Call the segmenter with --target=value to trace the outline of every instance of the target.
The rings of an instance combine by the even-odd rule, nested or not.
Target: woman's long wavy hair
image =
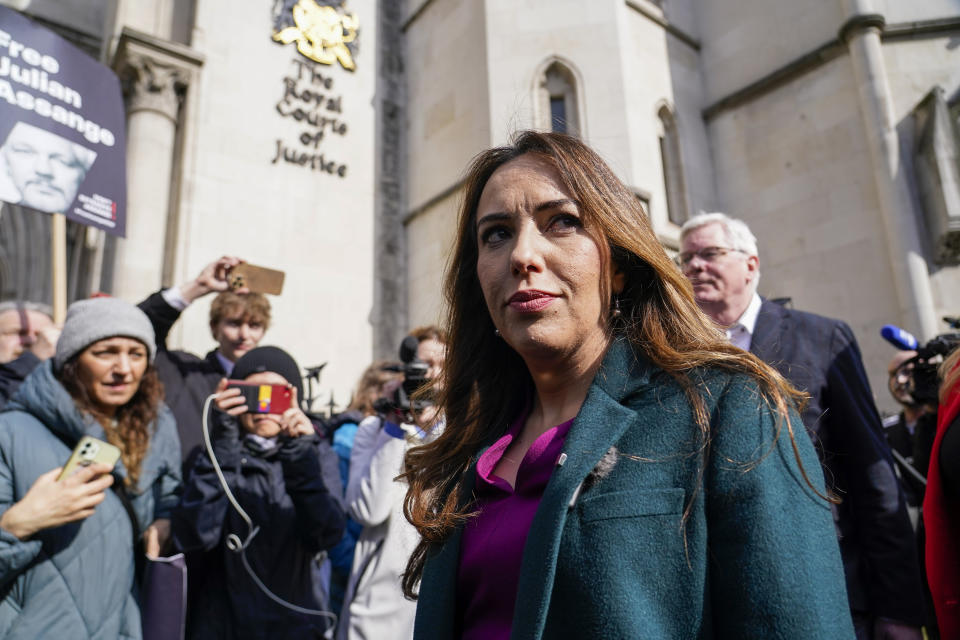
[[[146,456],[151,437],[156,428],[155,424],[163,394],[163,386],[152,363],[148,365],[140,381],[139,387],[131,399],[117,410],[113,420],[103,418],[97,411],[88,389],[80,383],[78,354],[66,362],[57,376],[80,410],[88,413],[98,420],[103,426],[108,442],[121,450],[121,459],[127,472],[124,483],[126,488],[135,489],[138,485],[142,462]]]
[[[423,537],[410,559],[402,582],[405,595],[414,599],[429,547],[443,541],[471,515],[471,506],[462,494],[462,484],[477,450],[503,433],[510,420],[516,416],[533,384],[523,360],[506,342],[496,336],[477,275],[478,244],[475,217],[481,193],[492,174],[507,162],[530,153],[555,168],[567,190],[575,196],[585,229],[625,276],[625,286],[619,297],[622,315],[613,331],[626,336],[635,349],[674,378],[685,390],[702,437],[699,455],[706,456],[710,441],[710,425],[705,400],[687,373],[696,367],[709,366],[747,374],[757,381],[765,399],[778,415],[777,436],[785,425],[793,442],[794,433],[788,417],[788,404],[801,404],[807,396],[795,390],[773,369],[755,357],[732,346],[696,305],[691,285],[666,254],[636,196],[620,182],[598,154],[576,138],[560,134],[527,131],[516,134],[512,145],[486,150],[474,158],[466,173],[459,212],[456,243],[446,275],[444,291],[447,308],[448,343],[439,402],[447,422],[443,433],[431,443],[408,450],[403,477],[409,485],[403,513]]]

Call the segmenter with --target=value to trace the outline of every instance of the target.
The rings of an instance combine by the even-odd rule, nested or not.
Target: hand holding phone
[[[121,452],[116,446],[90,436],[83,436],[77,444],[57,480],[61,481],[76,472],[82,467],[86,467],[97,463],[108,465],[111,471],[121,456]]]
[[[39,476],[24,496],[8,508],[0,518],[0,526],[23,541],[42,530],[85,519],[94,513],[95,508],[105,499],[105,490],[113,484],[112,465],[101,463],[93,463],[58,481],[63,469],[57,468]]]
[[[215,405],[217,409],[232,416],[236,417],[248,411],[245,399],[238,388],[234,387],[228,388],[228,381],[225,377],[218,384],[216,391]]]
[[[313,424],[308,417],[299,407],[296,388],[291,388],[291,400],[292,406],[282,414],[280,424],[282,434],[290,438],[295,438],[306,435],[312,435],[316,433]]]
[[[240,258],[233,256],[223,256],[217,260],[206,265],[195,279],[182,283],[179,288],[181,294],[186,302],[190,303],[199,298],[213,292],[222,292],[230,289],[229,276],[232,269],[243,262]],[[239,289],[237,293],[246,293],[246,289]]]

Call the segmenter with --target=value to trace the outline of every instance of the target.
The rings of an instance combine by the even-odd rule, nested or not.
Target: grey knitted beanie
[[[118,298],[102,297],[93,299],[78,301],[70,305],[62,331],[57,343],[53,363],[54,369],[59,372],[67,361],[93,343],[103,339],[120,336],[136,339],[143,343],[148,349],[150,363],[154,359],[156,352],[155,336],[152,325],[145,313],[135,306]]]

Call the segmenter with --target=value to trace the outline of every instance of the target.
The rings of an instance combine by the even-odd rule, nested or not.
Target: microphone
[[[916,350],[919,344],[916,338],[908,332],[892,324],[888,324],[883,326],[880,332],[881,336],[888,342],[900,350]]]
[[[399,354],[401,361],[406,364],[415,361],[419,344],[419,341],[416,337],[408,335],[403,340],[400,347]]]

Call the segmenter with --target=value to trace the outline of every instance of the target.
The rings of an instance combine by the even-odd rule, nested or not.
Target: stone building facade
[[[286,271],[288,279],[266,342],[289,347],[305,366],[327,361],[322,387],[341,405],[362,368],[374,357],[391,356],[407,327],[442,320],[441,282],[452,236],[462,170],[474,154],[528,127],[570,131],[594,145],[645,204],[666,248],[677,248],[679,224],[700,210],[723,210],[748,221],[761,241],[762,295],[791,298],[795,307],[845,319],[859,337],[879,404],[890,409],[883,369],[893,350],[879,339],[879,326],[892,322],[926,338],[946,329],[940,316],[960,313],[960,275],[955,265],[960,205],[957,118],[960,95],[960,9],[954,0],[830,0],[817,6],[780,0],[394,0],[232,2],[225,0],[3,0],[95,52],[118,72],[127,91],[130,233],[124,241],[73,231],[78,249],[72,296],[100,288],[132,300],[195,274],[205,263],[225,252]],[[353,69],[329,46],[318,62],[304,55],[295,31],[284,45],[273,35],[321,8],[359,21],[347,50]],[[205,301],[187,311],[173,341],[196,352],[209,348]]]
[[[925,339],[947,329],[940,316],[960,314],[960,280],[955,251],[939,251],[938,245],[955,246],[958,225],[957,103],[960,99],[960,6],[949,0],[836,0],[816,6],[784,0],[630,0],[537,2],[426,0],[411,9],[404,30],[407,36],[409,192],[410,212],[407,216],[409,311],[414,322],[432,318],[441,308],[437,292],[455,210],[459,173],[475,150],[504,142],[515,129],[552,126],[542,107],[544,92],[552,98],[550,70],[560,67],[574,96],[576,128],[647,204],[656,231],[669,249],[677,246],[678,224],[700,210],[722,210],[746,220],[759,238],[763,296],[791,298],[793,306],[846,320],[857,333],[880,407],[894,408],[886,391],[885,367],[894,350],[878,336],[882,324],[896,324]],[[937,86],[946,127],[924,146],[923,120]]]

